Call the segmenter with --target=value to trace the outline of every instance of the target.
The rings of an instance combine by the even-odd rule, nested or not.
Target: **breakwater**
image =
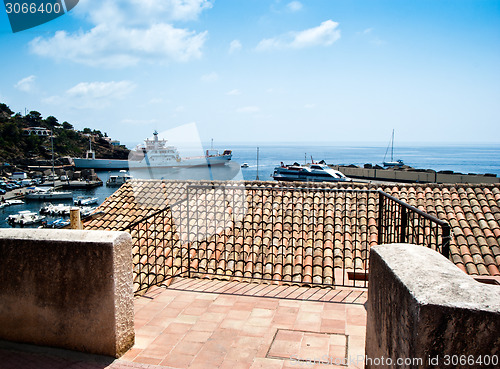
[[[495,184],[500,183],[500,178],[493,174],[469,174],[457,173],[450,171],[443,171],[425,170],[410,168],[391,168],[387,169],[381,168],[363,168],[355,166],[330,165],[330,167],[343,173],[348,177],[364,179],[369,179],[381,181],[424,183],[440,183],[444,184],[465,183],[477,184],[481,183],[490,184]]]

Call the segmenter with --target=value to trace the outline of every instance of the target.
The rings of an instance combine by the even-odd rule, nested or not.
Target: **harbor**
[[[500,164],[490,160],[494,157],[500,157],[500,147],[461,147],[463,155],[457,156],[455,147],[398,147],[398,154],[409,165],[385,168],[381,164],[381,158],[377,161],[383,151],[381,147],[342,146],[286,145],[260,146],[258,161],[256,146],[250,145],[234,145],[226,144],[232,151],[232,158],[223,165],[203,166],[179,168],[134,168],[129,171],[84,169],[80,171],[75,168],[55,168],[54,175],[48,175],[43,182],[11,190],[1,196],[0,227],[10,227],[7,218],[22,211],[38,214],[43,207],[52,206],[70,207],[78,197],[89,197],[98,199],[95,206],[99,205],[128,179],[199,180],[227,180],[266,181],[283,180],[274,174],[282,165],[305,169],[309,173],[312,165],[341,173],[347,179],[337,182],[406,183],[499,183]],[[57,192],[69,192],[70,196],[65,199],[49,199],[29,200],[26,196],[40,186],[46,190],[51,189]],[[47,225],[60,219],[62,214],[43,214]],[[315,178],[303,177],[292,178],[296,180],[309,181],[324,180],[316,175]],[[38,222],[25,227],[39,227],[42,222]],[[49,174],[50,170],[45,168],[44,174]],[[28,172],[31,176],[35,172]]]
[[[26,193],[34,190],[29,187],[25,187],[10,191],[0,197],[4,199],[2,203],[16,201],[16,204],[0,206],[0,228],[11,227],[7,220],[8,216],[17,214],[21,211],[28,211],[33,213],[40,214],[41,209],[51,204],[55,206],[61,205],[66,207],[75,206],[74,201],[81,197],[86,198],[97,198],[96,202],[91,207],[95,207],[102,203],[108,197],[118,189],[117,187],[108,187],[102,184],[108,180],[110,176],[119,175],[119,171],[101,171],[97,174],[102,181],[98,187],[95,182],[88,186],[78,186],[68,187],[68,182],[57,180],[54,184],[55,191],[68,191],[72,194],[71,198],[65,199],[57,199],[50,201],[38,201],[32,200],[30,201],[25,199]],[[52,213],[54,214],[43,214],[47,223],[60,219],[64,214]],[[41,226],[41,222],[36,224],[26,225],[26,227],[37,227]],[[50,187],[53,185],[50,182]]]

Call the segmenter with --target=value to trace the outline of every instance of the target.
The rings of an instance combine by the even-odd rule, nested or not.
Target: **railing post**
[[[450,245],[451,235],[450,228],[449,224],[446,224],[442,226],[442,249],[441,251],[442,255],[449,259],[450,249]]]
[[[189,186],[187,186],[186,191],[187,205],[186,209],[187,225],[187,262],[188,260],[187,270],[188,278],[190,278],[190,268],[191,264],[190,255],[190,241],[191,237],[190,216],[189,195]],[[182,248],[182,242],[180,246]],[[181,251],[181,256],[182,254],[182,250]]]
[[[379,245],[383,244],[383,232],[384,202],[384,197],[383,193],[379,190],[379,198],[378,219],[378,223],[377,227],[378,233],[378,243]]]
[[[408,222],[408,215],[407,210],[405,207],[401,206],[401,216],[400,233],[399,242],[401,243],[405,243],[406,241],[406,237]]]

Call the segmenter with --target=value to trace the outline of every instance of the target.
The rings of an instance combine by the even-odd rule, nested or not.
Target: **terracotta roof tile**
[[[165,263],[177,271],[186,270],[187,250],[179,248],[181,244],[198,240],[198,250],[190,250],[191,270],[199,269],[199,276],[208,277],[207,273],[227,274],[226,266],[234,271],[233,276],[261,277],[308,283],[330,283],[334,278],[333,267],[365,268],[369,248],[377,243],[378,193],[360,196],[353,192],[323,192],[320,188],[377,189],[372,185],[350,185],[345,187],[328,184],[291,184],[284,188],[273,182],[255,182],[213,183],[213,189],[207,193],[203,190],[190,187],[188,204],[187,186],[210,184],[206,182],[168,181],[129,181],[99,207],[105,214],[84,224],[87,229],[123,229],[169,205],[174,207],[167,212],[167,219],[160,225],[160,217],[150,219],[130,232],[135,241],[134,250],[141,249],[145,255],[167,258]],[[449,223],[453,234],[450,246],[450,259],[460,268],[470,274],[499,275],[500,255],[500,191],[498,186],[462,185],[412,185],[383,186],[383,190],[432,215]],[[155,244],[169,242],[173,247],[160,256]],[[151,278],[151,274],[144,272],[137,278],[139,284]],[[156,237],[156,242],[147,241],[144,237]],[[242,186],[246,186],[246,196],[240,193]],[[195,220],[195,213],[206,214]],[[295,254],[284,253],[292,250],[295,246]],[[142,262],[148,262],[148,257],[144,256]],[[262,261],[263,254],[269,255]]]

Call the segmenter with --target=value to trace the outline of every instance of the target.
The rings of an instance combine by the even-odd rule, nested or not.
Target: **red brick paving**
[[[279,368],[363,368],[362,363],[352,363],[348,366],[324,365],[330,359],[330,364],[347,356],[354,357],[364,354],[366,312],[363,305],[366,301],[366,290],[358,289],[349,290],[287,286],[265,286],[247,283],[178,279],[168,289],[154,288],[144,296],[135,298],[135,319],[136,341],[134,347],[118,360],[73,352],[0,342],[0,361],[2,369],[121,369],[204,368],[234,369]]]

